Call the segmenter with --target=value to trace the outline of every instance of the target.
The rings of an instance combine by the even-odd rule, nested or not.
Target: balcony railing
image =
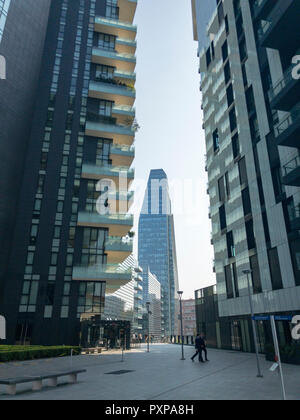
[[[270,89],[269,94],[269,98],[271,102],[290,82],[294,80],[293,77],[293,72],[294,66],[290,66],[285,72],[281,79]]]
[[[298,155],[290,161],[285,165],[283,167],[283,176],[287,176],[288,175],[295,170],[295,169],[300,168],[300,156]]]
[[[120,20],[102,17],[96,17],[96,24],[102,24],[107,25],[118,26],[118,27],[134,31],[137,31],[137,26],[134,25],[129,22],[120,21]]]
[[[98,82],[103,83],[109,84],[120,88],[127,89],[131,91],[135,92],[135,90],[134,86],[129,85],[125,83],[121,82],[109,77],[101,76],[95,76],[94,81]]]
[[[295,106],[288,116],[281,120],[278,124],[274,129],[275,135],[277,137],[281,135],[284,132],[298,120],[299,120],[300,114],[300,106],[299,104]]]
[[[111,154],[116,154],[121,153],[133,155],[135,151],[135,146],[131,146],[123,145],[113,144],[110,150]]]
[[[133,247],[133,240],[129,238],[130,239],[126,239],[118,237],[108,237],[106,241],[105,242],[105,248],[106,250],[117,251],[131,252]]]

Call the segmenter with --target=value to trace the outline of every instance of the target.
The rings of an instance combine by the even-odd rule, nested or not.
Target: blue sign
[[[291,322],[293,318],[292,316],[286,316],[282,315],[284,316],[275,316],[275,321],[287,321]],[[253,316],[252,319],[256,321],[269,321],[271,318],[271,316]]]
[[[270,320],[270,316],[253,316],[252,319],[256,321],[266,321]]]

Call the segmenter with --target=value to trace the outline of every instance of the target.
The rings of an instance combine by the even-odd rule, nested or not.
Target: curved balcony
[[[89,179],[100,180],[104,178],[107,179],[111,179],[117,186],[122,178],[123,182],[127,179],[127,187],[133,181],[135,172],[134,169],[128,169],[127,167],[109,166],[101,166],[94,163],[83,163],[82,170],[82,178]]]
[[[133,124],[135,117],[135,108],[125,105],[114,105],[112,108],[112,117],[116,119],[117,124],[122,125],[129,125],[129,126]]]
[[[123,21],[121,17],[124,11],[120,9],[120,20],[111,19],[103,17],[95,17],[95,31],[97,32],[104,33],[109,35],[113,35],[119,38],[123,38],[133,40],[136,38],[137,32],[137,26],[136,26],[129,22]]]
[[[132,107],[135,101],[136,96],[136,92],[133,88],[121,85],[111,82],[106,81],[103,79],[99,79],[99,81],[91,81],[89,85],[89,95],[90,97],[109,101],[114,102],[116,106],[121,105],[126,105]]]
[[[91,265],[93,266],[82,265],[74,266],[73,271],[72,279],[75,281],[98,282],[106,282],[106,292],[117,291],[121,287],[125,285],[131,281],[131,269],[122,270],[118,264],[109,264],[105,265]]]
[[[112,161],[112,165],[117,166],[121,166],[130,167],[134,159],[135,155],[135,148],[134,146],[130,146],[113,144],[111,147],[110,152],[110,157]]]
[[[115,48],[117,52],[117,53],[124,54],[130,54],[134,55],[136,53],[137,43],[135,40],[125,39],[121,38],[117,38],[116,41]]]
[[[133,72],[128,72],[119,70],[115,70],[114,75],[114,79],[122,83],[129,83],[132,85],[134,85],[136,81],[136,74]]]
[[[94,47],[92,51],[92,63],[116,67],[118,71],[130,73],[134,73],[136,65],[136,57],[131,54],[123,54],[95,47]]]
[[[134,141],[135,134],[135,130],[130,126],[125,126],[117,124],[115,119],[108,117],[104,117],[97,114],[91,113],[87,113],[86,131],[86,135],[93,137],[100,137],[104,138],[113,139],[114,144],[132,145]]]
[[[78,226],[86,227],[105,228],[109,229],[109,235],[113,236],[117,236],[124,237],[132,228],[134,223],[134,219],[132,215],[114,214],[101,215],[96,212],[79,212],[78,217]]]
[[[123,262],[133,251],[133,240],[129,239],[128,240],[118,236],[115,237],[109,236],[105,242],[105,254],[107,254],[107,259],[108,263],[114,264],[117,263],[117,264]]]

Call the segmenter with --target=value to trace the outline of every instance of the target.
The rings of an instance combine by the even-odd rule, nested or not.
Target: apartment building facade
[[[299,16],[299,1],[267,1],[231,0],[217,1],[193,0],[194,36],[199,43],[202,102],[207,153],[208,188],[213,239],[219,315],[230,319],[232,324],[231,331],[235,330],[245,344],[242,348],[249,349],[247,336],[251,338],[249,297],[245,270],[250,270],[255,314],[299,314],[300,304],[298,199],[299,195],[299,140],[296,129],[298,94],[288,84],[297,85],[297,80],[292,79],[292,61],[299,48],[299,30],[296,23]],[[270,335],[269,324],[267,320],[258,324],[262,351]],[[282,343],[291,341],[290,326],[287,322],[278,322]],[[204,9],[209,11],[210,18],[200,13]],[[277,98],[284,92],[285,98],[281,101]],[[296,30],[293,36],[292,26]],[[253,350],[253,342],[249,345]]]
[[[103,315],[106,293],[113,293],[132,280],[132,268],[120,272],[119,266],[132,252],[132,239],[130,234],[133,224],[133,218],[128,212],[132,196],[128,189],[135,172],[130,168],[134,158],[133,144],[135,135],[133,125],[135,114],[133,106],[135,99],[136,27],[133,23],[137,2],[132,0],[53,0],[51,4],[35,107],[28,139],[28,147],[18,202],[18,210],[5,278],[1,311],[7,319],[8,343],[55,344],[79,344],[80,322],[92,316]]]

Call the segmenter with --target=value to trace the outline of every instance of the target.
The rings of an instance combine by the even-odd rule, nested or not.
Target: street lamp
[[[259,358],[258,345],[258,340],[257,335],[256,324],[254,318],[254,312],[252,298],[250,282],[250,277],[249,277],[252,272],[253,271],[249,269],[247,270],[243,270],[243,274],[247,276],[248,291],[249,297],[250,310],[251,314],[252,325],[254,340],[255,348],[257,363],[258,374],[257,375],[258,378],[263,378],[261,371]]]
[[[151,316],[150,305],[151,304],[149,301],[146,303],[148,318],[148,335],[147,350],[148,354],[150,351],[150,314]]]
[[[183,321],[182,304],[182,299],[183,291],[179,291],[177,292],[180,300],[180,311],[181,329],[181,342],[182,352],[182,356],[181,360],[185,360],[184,353],[184,345],[183,328]]]

